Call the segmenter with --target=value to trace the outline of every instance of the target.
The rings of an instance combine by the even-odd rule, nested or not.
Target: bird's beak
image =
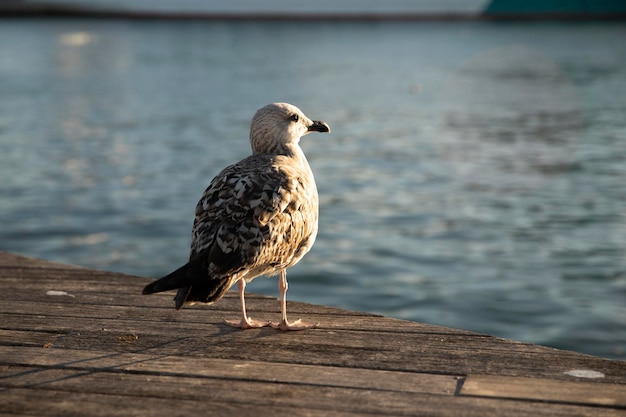
[[[319,121],[312,121],[312,123],[308,128],[308,132],[312,132],[313,131],[330,133],[330,127],[325,122]]]

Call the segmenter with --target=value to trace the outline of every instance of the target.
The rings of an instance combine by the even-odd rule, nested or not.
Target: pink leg
[[[272,327],[279,329],[283,331],[294,330],[299,330],[310,329],[319,327],[319,324],[312,324],[303,322],[299,319],[294,322],[289,323],[287,319],[286,308],[286,296],[288,285],[286,275],[286,270],[284,269],[280,271],[279,286],[279,291],[281,295],[281,322],[277,324],[278,323],[271,323]]]
[[[245,329],[258,328],[267,326],[271,323],[252,319],[248,317],[246,312],[245,297],[245,291],[246,283],[244,279],[240,279],[238,282],[239,296],[240,296],[242,312],[242,317],[240,321],[234,320],[225,320],[225,324],[234,327]]]

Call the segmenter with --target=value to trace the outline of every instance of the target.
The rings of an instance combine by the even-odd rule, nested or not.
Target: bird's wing
[[[247,158],[225,169],[215,177],[198,202],[192,233],[191,258],[195,264],[201,263],[211,277],[230,275],[244,271],[250,275],[262,275],[274,268],[284,267],[292,262],[295,255],[302,250],[301,243],[317,232],[317,193],[314,183],[302,166],[290,163],[290,158],[260,154]]]

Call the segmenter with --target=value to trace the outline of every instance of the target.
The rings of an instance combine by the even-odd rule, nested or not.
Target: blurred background
[[[214,174],[249,154],[248,123],[259,106],[285,100],[332,127],[332,135],[309,135],[301,142],[316,177],[320,195],[320,233],[313,249],[289,274],[291,299],[464,329],[617,359],[626,358],[626,32],[624,2],[441,1],[385,2],[384,6],[335,1],[306,6],[276,0],[257,10],[257,2],[163,1],[5,1],[0,24],[0,249],[51,260],[151,277],[164,275],[187,261],[195,204]],[[247,289],[277,297],[277,280],[256,279]]]

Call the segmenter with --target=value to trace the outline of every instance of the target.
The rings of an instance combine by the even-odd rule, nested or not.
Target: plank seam
[[[80,377],[93,374],[135,375],[173,377],[178,378],[211,380],[215,381],[226,380],[231,381],[264,384],[293,385],[305,387],[309,386],[326,388],[365,391],[387,392],[416,395],[447,397],[451,394],[443,393],[432,393],[434,392],[423,393],[398,389],[387,389],[379,387],[369,387],[349,385],[319,383],[311,382],[289,381],[281,381],[269,378],[267,379],[257,378],[231,377],[222,375],[218,376],[202,375],[170,372],[146,371],[120,369],[109,367],[100,368],[71,366],[43,365],[38,365],[33,369],[28,369],[9,376],[0,377],[0,381],[16,377],[30,374],[34,374],[48,370],[63,370],[76,371],[76,374],[66,376],[59,380]],[[43,386],[51,381],[42,381],[37,383],[19,384],[13,385],[0,383],[0,392],[16,388],[33,389],[44,389],[50,391],[55,391],[81,393],[86,392],[75,389],[63,389],[52,387]],[[33,366],[27,365],[13,365],[14,367],[25,368],[33,368]],[[156,395],[141,395],[141,397],[150,397],[161,398]],[[93,393],[99,394],[110,395],[109,394],[98,392]],[[137,396],[134,393],[127,396]]]
[[[459,393],[459,396],[469,398],[494,399],[509,401],[520,401],[530,403],[544,403],[564,405],[581,406],[586,407],[606,409],[626,409],[626,406],[619,404],[608,404],[590,403],[571,401],[557,400],[541,399],[525,398],[502,396],[496,396],[468,394]]]

